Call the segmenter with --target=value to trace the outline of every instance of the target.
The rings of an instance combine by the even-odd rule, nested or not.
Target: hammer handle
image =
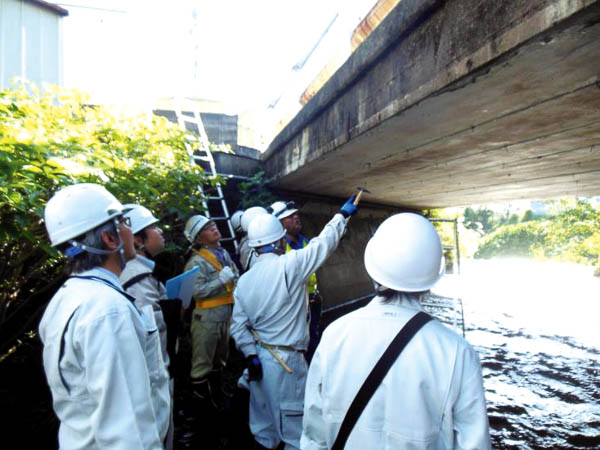
[[[364,191],[362,190],[360,190],[356,196],[355,200],[353,202],[354,205],[357,206],[361,198]]]
[[[292,370],[279,356],[273,349],[270,345],[264,343],[256,331],[252,329],[250,329],[251,332],[255,339],[263,345],[282,367],[285,371],[291,374]]]

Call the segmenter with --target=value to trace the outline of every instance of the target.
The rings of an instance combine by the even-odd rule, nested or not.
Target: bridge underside
[[[360,184],[371,190],[369,201],[419,209],[503,201],[526,198],[549,198],[568,195],[600,195],[600,1],[552,0],[403,0],[285,129],[276,138],[264,156],[265,165],[277,188],[344,198]]]

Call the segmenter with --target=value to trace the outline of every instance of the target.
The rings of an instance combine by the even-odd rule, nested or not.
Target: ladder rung
[[[219,240],[224,241],[232,241],[235,239],[232,237],[221,237],[221,239]]]
[[[209,195],[208,200],[222,200],[225,198],[221,196],[210,196]]]
[[[193,155],[194,160],[198,161],[198,160],[206,162],[210,162],[212,160],[208,157],[200,156],[196,155]]]
[[[219,220],[220,221],[227,220],[230,218],[226,217],[210,217],[211,220],[215,221]]]

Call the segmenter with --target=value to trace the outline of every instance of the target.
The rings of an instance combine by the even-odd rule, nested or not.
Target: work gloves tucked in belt
[[[346,201],[342,207],[341,207],[340,212],[346,219],[357,211],[357,206],[353,204],[354,200],[356,199],[356,195],[353,195]]]
[[[251,381],[259,381],[262,379],[263,375],[262,369],[262,365],[258,356],[254,354],[246,357],[246,364],[248,371],[249,375],[248,380]]]
[[[224,285],[233,280],[235,276],[232,270],[229,266],[226,266],[220,271],[218,275],[219,279],[223,285]]]

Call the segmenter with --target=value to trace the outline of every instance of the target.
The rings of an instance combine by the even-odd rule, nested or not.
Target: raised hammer
[[[362,186],[358,186],[357,188],[358,192],[354,201],[353,200],[353,204],[356,206],[359,202],[362,196],[363,192],[370,193],[370,191],[366,189],[366,188]]]

